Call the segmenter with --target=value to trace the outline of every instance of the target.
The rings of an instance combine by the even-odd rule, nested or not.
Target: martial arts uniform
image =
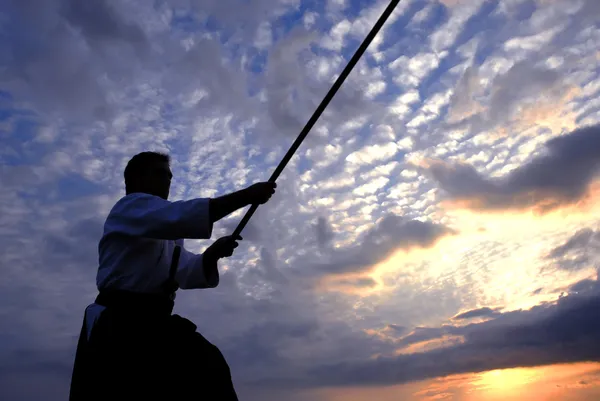
[[[209,342],[196,331],[196,326],[190,321],[172,313],[175,287],[183,289],[215,288],[219,282],[218,270],[206,278],[203,267],[203,255],[190,252],[184,248],[183,239],[209,239],[212,233],[208,199],[199,199],[171,202],[149,194],[135,193],[121,198],[111,210],[105,222],[103,235],[99,243],[99,266],[97,274],[98,298],[86,308],[76,353],[71,384],[70,401],[99,400],[145,400],[150,399],[183,400],[237,400],[228,365],[218,348]],[[182,248],[173,280],[169,280],[169,272],[176,245]]]

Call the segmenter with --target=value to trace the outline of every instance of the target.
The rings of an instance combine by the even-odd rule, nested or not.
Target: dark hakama
[[[228,364],[218,348],[212,344],[196,331],[197,326],[187,319],[172,313],[173,301],[164,296],[146,295],[118,292],[111,294],[101,293],[94,304],[86,309],[76,353],[71,385],[70,401],[117,400],[146,400],[151,399],[176,400],[237,400]]]

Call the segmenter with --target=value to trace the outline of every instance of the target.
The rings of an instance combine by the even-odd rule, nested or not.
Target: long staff
[[[391,0],[389,4],[372,29],[355,53],[345,68],[315,111],[299,135],[273,173],[268,182],[275,182],[294,154],[335,95],[377,34],[390,16],[400,0]],[[233,238],[237,238],[241,233],[243,229],[259,206],[258,204],[253,204],[240,222],[232,235]]]

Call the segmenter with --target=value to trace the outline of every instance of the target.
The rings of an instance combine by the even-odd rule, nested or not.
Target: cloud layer
[[[532,208],[544,212],[583,201],[590,193],[592,185],[600,172],[600,126],[596,125],[579,129],[571,133],[550,139],[535,157],[526,163],[512,170],[504,177],[489,179],[480,175],[473,167],[465,164],[448,165],[442,162],[434,162],[429,170],[433,177],[450,196],[450,199],[470,208],[481,210],[526,209]]]
[[[503,367],[597,360],[598,250],[600,211],[596,205],[600,147],[600,81],[597,68],[600,33],[595,23],[600,11],[597,1],[498,0],[403,0],[278,180],[278,193],[255,213],[234,256],[221,264],[222,280],[216,290],[179,292],[176,311],[194,320],[203,334],[225,352],[242,399],[265,400],[286,398],[326,400],[334,397],[312,391],[327,385],[338,396],[355,384],[374,386]],[[173,160],[172,199],[218,196],[267,178],[388,3],[382,0],[368,4],[350,0],[275,0],[45,1],[8,0],[0,3],[0,237],[0,399],[33,400],[46,393],[65,400],[83,309],[94,299],[98,241],[106,214],[123,193],[123,167],[132,154],[146,150],[169,151]],[[244,212],[240,210],[215,226],[214,238],[231,233]],[[200,252],[210,241],[188,241],[189,250]]]
[[[600,360],[600,351],[595,340],[600,333],[598,322],[600,301],[598,281],[589,282],[587,291],[561,298],[556,304],[538,306],[530,310],[505,313],[487,322],[462,326],[444,326],[440,328],[422,328],[394,343],[401,346],[435,340],[450,335],[462,338],[457,345],[451,344],[435,350],[391,357],[383,357],[359,364],[339,364],[324,367],[315,371],[315,377],[321,385],[386,385],[462,373],[479,372],[514,367],[526,367],[550,364]]]

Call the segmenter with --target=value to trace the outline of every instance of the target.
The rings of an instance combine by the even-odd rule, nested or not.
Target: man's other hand
[[[231,236],[226,236],[216,240],[213,244],[208,247],[204,253],[205,257],[216,261],[217,260],[224,257],[229,257],[233,255],[234,249],[238,247],[238,240],[242,240],[242,236],[238,236],[236,240]]]
[[[277,187],[277,183],[265,182],[261,182],[252,185],[246,189],[246,193],[248,197],[248,202],[251,204],[263,204],[267,202],[275,192],[275,188]]]

